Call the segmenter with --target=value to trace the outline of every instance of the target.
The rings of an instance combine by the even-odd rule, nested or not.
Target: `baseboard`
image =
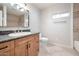
[[[69,46],[67,45],[56,43],[52,43],[55,45],[63,47],[69,48],[73,49],[73,46],[72,48],[69,44]]]

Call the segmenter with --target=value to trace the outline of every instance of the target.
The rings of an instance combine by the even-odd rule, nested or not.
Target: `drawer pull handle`
[[[28,42],[28,48],[30,48],[30,44],[32,43]]]
[[[7,48],[9,46],[5,46],[5,47],[0,48],[0,50]]]
[[[28,45],[26,45],[26,49],[28,49]]]
[[[30,48],[30,42],[28,45],[28,48]]]

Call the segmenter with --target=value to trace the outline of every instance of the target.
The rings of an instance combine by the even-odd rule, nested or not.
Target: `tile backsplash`
[[[8,30],[6,31],[0,31],[0,35],[6,35],[14,32],[18,32],[18,30]],[[30,32],[30,29],[26,29],[28,30],[19,30],[19,32]]]

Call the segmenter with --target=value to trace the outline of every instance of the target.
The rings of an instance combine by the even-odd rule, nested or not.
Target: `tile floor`
[[[39,56],[79,56],[79,53],[74,49],[63,47],[58,46],[49,44],[47,46],[41,45],[40,46]]]

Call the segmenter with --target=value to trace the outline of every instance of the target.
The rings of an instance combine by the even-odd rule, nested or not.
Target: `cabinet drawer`
[[[11,41],[11,42],[4,42],[4,43],[0,43],[0,54],[2,52],[5,52],[8,51],[15,46],[13,46],[13,42]],[[11,43],[12,43],[12,44]],[[12,46],[11,45],[12,45]]]

